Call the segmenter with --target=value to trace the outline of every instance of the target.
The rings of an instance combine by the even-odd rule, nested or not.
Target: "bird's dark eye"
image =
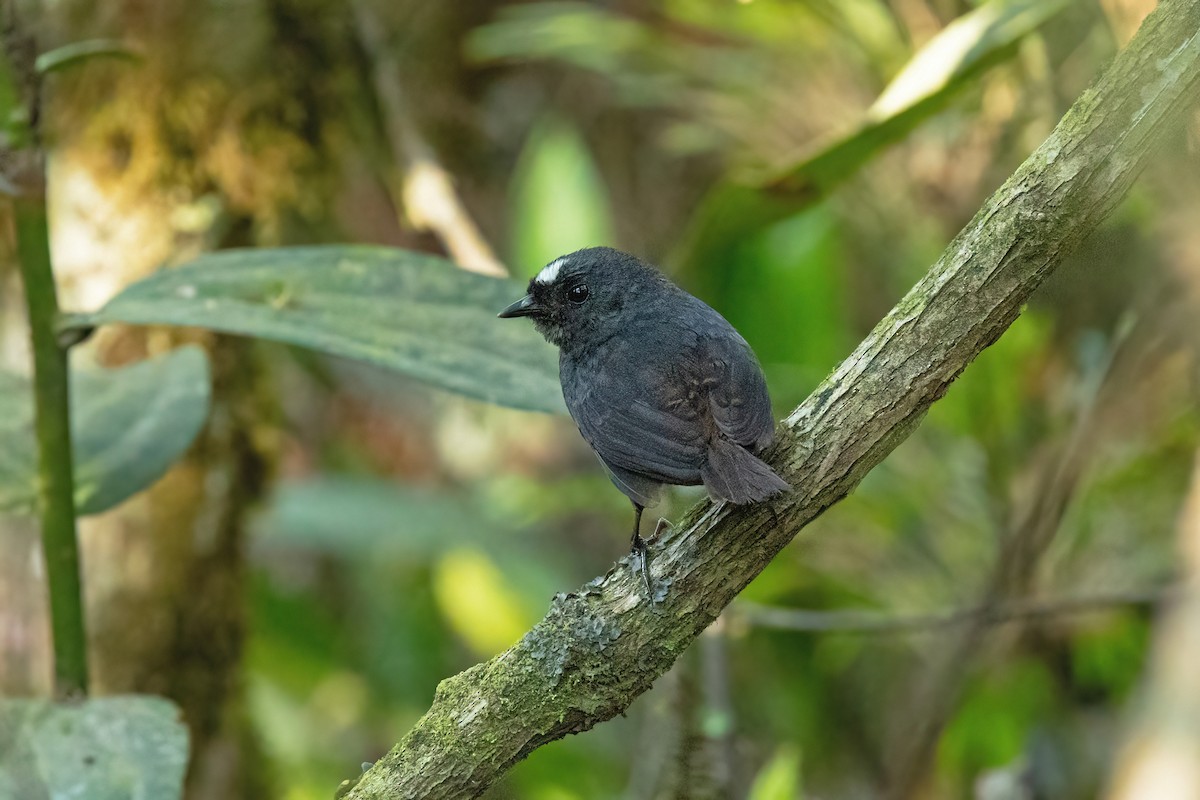
[[[568,289],[567,294],[569,300],[575,304],[581,304],[587,300],[589,296],[589,290],[586,284],[577,284]]]

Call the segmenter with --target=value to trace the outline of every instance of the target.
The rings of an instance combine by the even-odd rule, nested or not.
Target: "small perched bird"
[[[630,499],[636,511],[631,543],[649,587],[640,523],[644,507],[656,505],[664,484],[704,485],[711,497],[740,505],[765,500],[791,487],[755,454],[770,444],[774,435],[774,421],[765,380],[750,346],[718,312],[670,282],[661,272],[634,256],[605,246],[580,250],[552,261],[529,282],[527,295],[498,313],[501,318],[530,317],[538,331],[560,350],[560,377],[565,403],[580,432],[599,457],[614,484]]]

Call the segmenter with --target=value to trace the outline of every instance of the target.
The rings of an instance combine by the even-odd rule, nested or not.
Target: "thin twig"
[[[773,607],[738,601],[731,609],[733,619],[758,627],[799,632],[901,635],[932,632],[969,623],[987,625],[1107,612],[1123,607],[1155,606],[1173,600],[1175,589],[1170,587],[1022,601],[994,607],[984,606],[936,612],[905,614],[849,610],[819,611]]]
[[[373,82],[383,112],[388,141],[395,164],[403,170],[402,187],[396,194],[410,222],[420,230],[429,230],[437,236],[453,260],[469,271],[500,277],[506,276],[508,272],[496,256],[459,198],[450,175],[442,166],[433,149],[425,140],[413,120],[405,92],[398,79],[402,69],[399,61],[383,36],[379,21],[370,6],[370,0],[353,0],[353,10],[358,37],[371,61]]]

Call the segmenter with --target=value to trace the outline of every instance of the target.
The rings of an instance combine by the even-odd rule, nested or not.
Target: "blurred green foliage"
[[[801,760],[799,751],[793,747],[785,745],[780,747],[767,763],[762,768],[752,783],[748,796],[752,800],[800,800],[803,796],[800,787]]]
[[[956,91],[970,86],[971,78],[999,61],[1011,57],[1020,41],[1063,10],[1073,0],[990,0],[951,22],[917,52],[866,111],[864,122],[851,135],[839,135],[832,143],[770,180],[771,188],[801,195],[824,192],[846,179],[883,147],[898,140],[946,105]]]
[[[550,117],[539,122],[531,131],[517,165],[512,187],[513,270],[518,277],[532,277],[546,264],[561,255],[586,247],[614,244],[607,191],[584,141],[571,124],[564,120]]]
[[[675,279],[727,316],[758,352],[780,417],[801,400],[899,298],[1113,54],[1121,24],[1089,3],[673,0],[665,3],[491,2],[484,13],[429,8],[407,20],[397,48],[417,62],[402,79],[426,132],[519,282],[561,252],[604,242],[657,254]],[[545,611],[554,592],[575,589],[624,554],[630,513],[566,417],[523,413],[424,389],[413,378],[496,404],[543,410],[560,409],[553,355],[527,326],[490,319],[521,287],[461,273],[436,258],[415,259],[394,283],[375,270],[396,251],[352,249],[223,253],[130,287],[88,322],[113,321],[194,324],[335,353],[338,359],[264,345],[264,369],[281,405],[281,424],[253,434],[282,440],[279,473],[256,510],[248,543],[247,713],[282,798],[319,798],[398,739],[429,705],[438,681],[508,647]],[[917,432],[866,478],[855,494],[814,522],[743,594],[750,602],[810,610],[860,609],[895,615],[971,608],[984,600],[998,555],[1049,492],[1063,492],[1062,525],[1024,574],[1019,601],[1168,588],[1176,573],[1171,531],[1199,435],[1194,307],[1194,197],[1152,169],[1143,189],[1096,238],[1103,243],[1060,271],[1055,284],[949,388]],[[727,762],[735,795],[759,799],[884,795],[894,746],[919,727],[908,701],[956,627],[901,633],[796,632],[754,627],[732,613],[721,625],[727,677],[693,651],[624,717],[538,750],[486,796],[540,800],[718,796],[716,772],[679,766]],[[1013,769],[1053,798],[1087,798],[1104,777],[1115,731],[1143,669],[1153,615],[1138,605],[996,625],[957,670],[961,685],[930,764],[929,797],[968,797],[988,770]],[[363,186],[358,154],[336,219],[312,223],[294,208],[296,242],[341,225],[349,239],[396,210]],[[1170,148],[1159,168],[1169,176],[1195,167],[1195,152]],[[405,228],[387,229],[386,241],[435,248]],[[666,510],[671,517],[697,495],[684,489]],[[351,366],[343,358],[390,368],[399,378]]]
[[[72,373],[73,410],[72,425],[75,456],[76,501],[79,514],[94,514],[110,509],[156,482],[186,452],[207,420],[211,393],[209,368],[205,353],[197,347],[183,347],[161,356],[116,370],[80,369]],[[0,372],[0,511],[31,513],[37,498],[36,447],[33,434],[32,392],[27,378]]]

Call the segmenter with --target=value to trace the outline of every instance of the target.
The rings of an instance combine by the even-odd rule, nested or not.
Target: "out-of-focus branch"
[[[890,800],[905,800],[920,794],[922,780],[928,772],[941,733],[958,700],[960,692],[995,616],[1013,604],[1022,604],[1042,558],[1057,533],[1097,441],[1097,410],[1128,336],[1118,337],[1093,391],[1087,397],[1066,440],[1059,444],[1050,458],[1036,466],[1035,489],[1030,500],[1014,514],[1015,522],[1002,540],[996,560],[976,608],[944,641],[938,641],[927,656],[927,664],[916,674],[906,707],[893,716],[895,721],[886,746],[888,776],[886,795]]]
[[[429,230],[437,236],[452,259],[465,269],[483,274],[501,277],[507,275],[507,270],[495,255],[459,198],[451,177],[440,163],[432,147],[425,141],[413,120],[406,94],[398,79],[402,67],[385,38],[368,0],[353,0],[352,5],[358,37],[371,61],[373,82],[384,117],[388,141],[396,167],[401,168],[399,199],[409,221],[420,230]]]
[[[735,603],[728,614],[735,623],[743,622],[753,626],[787,631],[895,635],[933,632],[970,623],[988,626],[1105,612],[1124,607],[1155,606],[1173,599],[1174,589],[1161,588],[1021,601],[997,606],[983,606],[930,613],[904,614],[844,610],[818,611],[772,607],[742,602]]]
[[[969,362],[1004,332],[1048,273],[1115,208],[1160,141],[1174,130],[1200,79],[1200,1],[1165,0],[1095,86],[1078,100],[1048,139],[987,202],[932,268],[845,362],[787,419],[766,459],[795,489],[773,503],[738,507],[705,501],[688,512],[675,527],[650,546],[649,563],[656,599],[649,603],[627,562],[574,593],[557,596],[545,618],[507,651],[439,684],[431,709],[395,747],[364,774],[348,793],[354,800],[437,797],[450,800],[480,796],[507,768],[543,744],[589,728],[622,712],[675,662],[689,645],[804,526],[851,491],[863,477],[915,429],[928,410]]]
[[[1112,800],[1193,800],[1200,796],[1200,455],[1198,451],[1190,489],[1179,522],[1179,542],[1184,579],[1179,601],[1162,619],[1155,636],[1154,655],[1138,721],[1133,728],[1117,761],[1108,797]]]

